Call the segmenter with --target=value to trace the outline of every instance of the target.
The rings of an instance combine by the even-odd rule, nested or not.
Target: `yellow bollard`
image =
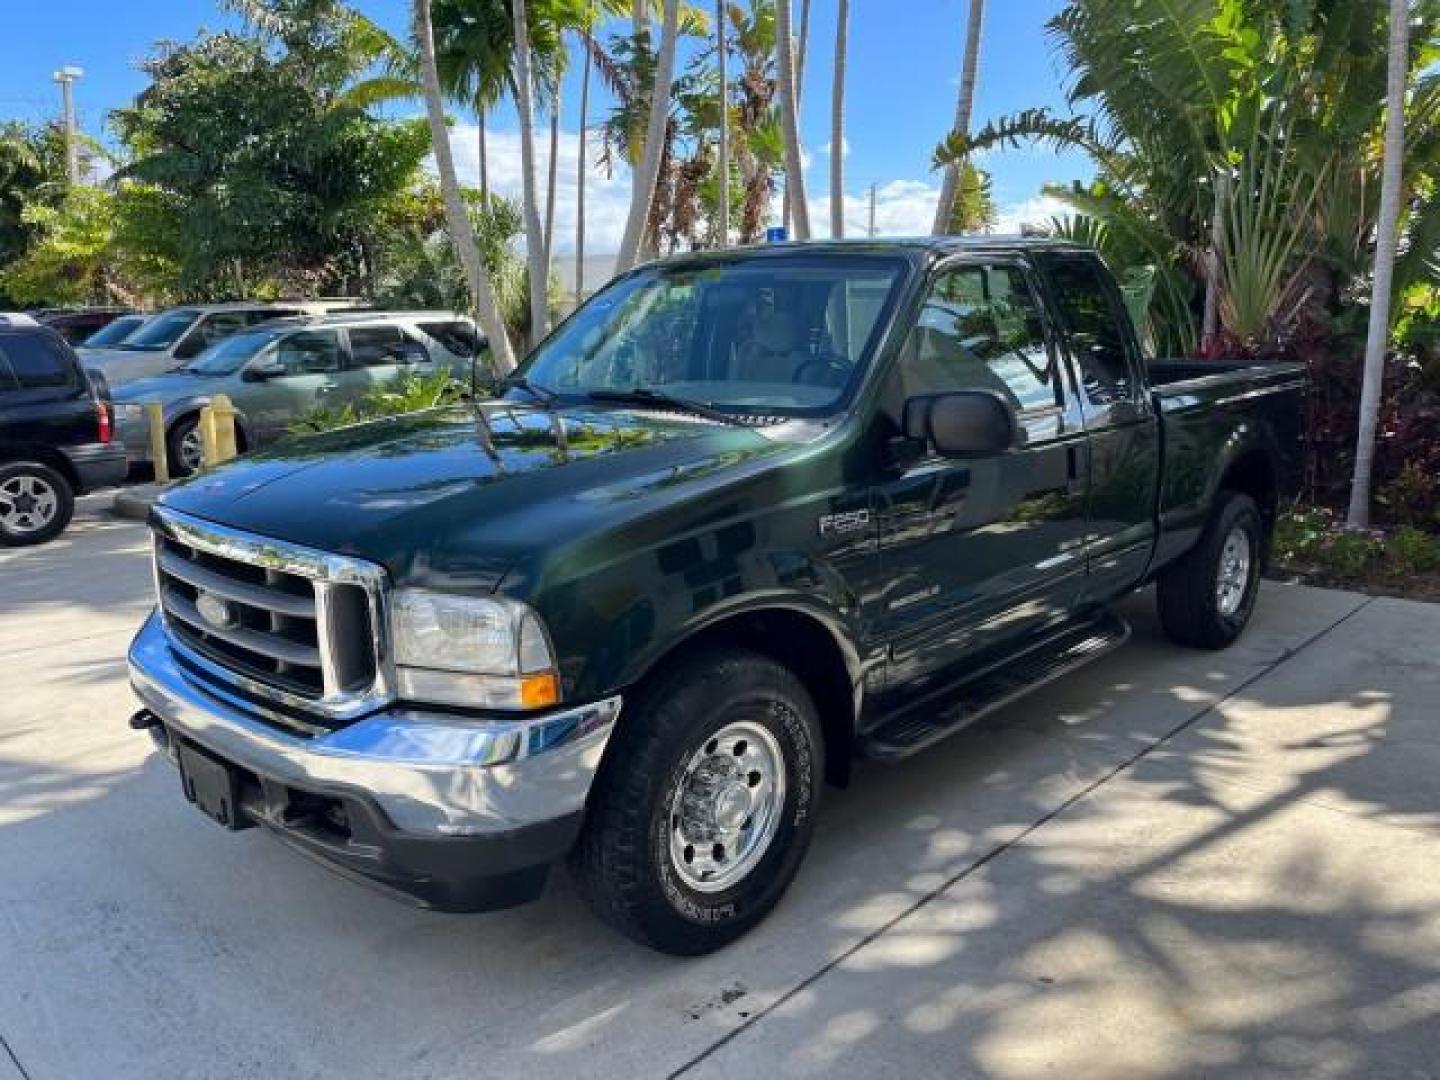
[[[217,463],[217,445],[215,415],[213,405],[204,406],[200,413],[198,428],[202,443],[202,467],[210,467]]]
[[[167,483],[170,479],[164,421],[163,406],[157,402],[150,402],[145,405],[147,419],[151,459],[154,465],[155,480],[160,483]]]
[[[210,408],[213,414],[216,446],[215,464],[233,459],[238,454],[235,426],[236,411],[232,402],[227,395],[217,394],[212,399]]]

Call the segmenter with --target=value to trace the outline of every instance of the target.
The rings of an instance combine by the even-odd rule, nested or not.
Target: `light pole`
[[[53,73],[52,79],[61,86],[63,104],[67,173],[70,185],[79,184],[79,160],[73,94],[73,83],[85,74],[82,68],[68,65]]]

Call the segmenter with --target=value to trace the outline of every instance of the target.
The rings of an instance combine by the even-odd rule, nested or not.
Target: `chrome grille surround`
[[[153,567],[157,600],[171,648],[188,663],[197,682],[273,723],[309,735],[334,729],[393,700],[393,666],[389,642],[389,593],[387,572],[378,564],[238,531],[159,506],[152,511]],[[240,625],[210,624],[197,609],[194,596],[202,592],[221,599],[239,613]]]

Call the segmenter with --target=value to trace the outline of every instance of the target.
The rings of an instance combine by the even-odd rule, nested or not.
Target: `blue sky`
[[[876,183],[880,232],[909,232],[925,228],[939,178],[928,168],[931,152],[953,117],[968,0],[852,0],[847,89],[847,222],[863,225],[866,188]],[[201,28],[220,29],[234,22],[207,0],[54,0],[47,4],[12,1],[6,17],[9,48],[0,73],[0,118],[46,119],[59,113],[59,94],[49,75],[62,64],[79,64],[87,73],[77,87],[77,109],[85,131],[103,136],[107,111],[127,102],[145,83],[136,66],[158,39],[190,40]],[[1044,105],[1064,109],[1063,77],[1044,34],[1044,22],[1062,6],[1062,0],[990,0],[986,16],[975,116],[977,123],[1021,108]],[[829,107],[835,10],[834,0],[812,0],[812,34],[805,80],[802,137],[808,152],[812,214],[818,225],[827,215]],[[1055,208],[1037,198],[1042,184],[1090,175],[1083,157],[1022,149],[989,154],[983,163],[991,173],[1004,224],[1043,219]],[[591,187],[591,250],[603,250],[619,229],[628,195],[628,180],[596,178]],[[557,199],[558,234],[567,236],[567,194],[573,192],[578,130],[578,64],[565,91],[560,195]],[[492,119],[491,164],[499,188],[510,189],[519,184],[517,127],[513,114],[503,111]],[[409,9],[405,0],[358,0],[357,7],[393,31],[404,33]],[[475,171],[474,128],[459,115],[454,138],[461,170]]]

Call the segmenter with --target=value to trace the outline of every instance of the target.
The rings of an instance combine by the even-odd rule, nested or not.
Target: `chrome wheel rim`
[[[746,877],[763,857],[778,831],[786,790],[784,758],[778,741],[768,729],[754,722],[742,721],[730,724],[709,737],[691,754],[676,786],[669,808],[669,848],[673,868],[686,885],[701,893],[716,893],[731,887]]]
[[[180,463],[185,470],[192,472],[198,470],[203,463],[203,441],[198,427],[191,427],[182,437],[179,443],[179,451]]]
[[[1221,615],[1228,618],[1236,614],[1242,605],[1248,588],[1251,568],[1251,547],[1248,534],[1241,528],[1237,526],[1228,533],[1222,549],[1217,577],[1216,590],[1217,609]]]
[[[20,474],[9,478],[0,484],[0,525],[13,534],[31,534],[41,531],[53,522],[59,510],[59,497],[54,487],[43,477],[33,474]]]

